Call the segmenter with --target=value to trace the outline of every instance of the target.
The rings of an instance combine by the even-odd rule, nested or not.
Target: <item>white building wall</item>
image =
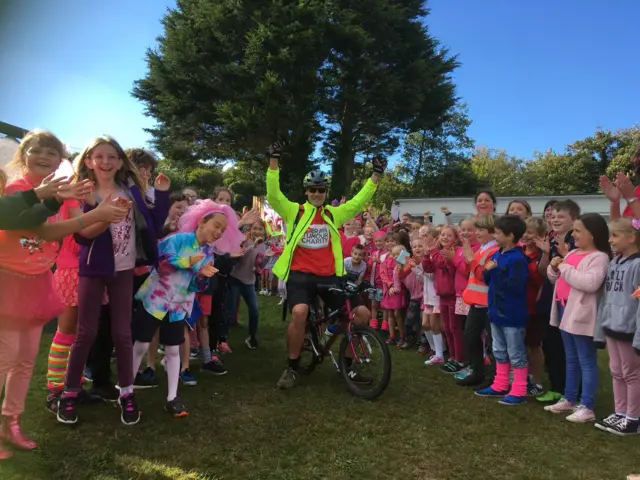
[[[428,209],[434,217],[434,224],[445,223],[444,215],[440,210],[440,206],[448,206],[452,214],[452,219],[457,223],[462,219],[475,213],[473,197],[443,197],[439,198],[401,198],[397,200],[401,213],[408,213],[415,217],[422,217]],[[517,199],[526,200],[531,206],[534,215],[542,216],[545,203],[552,199],[560,200],[571,199],[577,202],[583,213],[600,213],[608,222],[609,216],[609,200],[603,195],[578,195],[568,196],[564,195],[550,196],[497,197],[497,214],[504,214],[510,201]]]

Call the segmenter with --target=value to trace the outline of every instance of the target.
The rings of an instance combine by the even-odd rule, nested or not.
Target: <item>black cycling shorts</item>
[[[320,296],[327,307],[331,310],[337,310],[343,306],[345,301],[343,296],[332,293],[326,290],[319,291],[318,286],[334,285],[339,288],[343,285],[343,280],[335,275],[331,276],[319,276],[314,274],[291,271],[286,285],[287,291],[287,302],[291,310],[295,305],[303,304],[308,305],[314,303],[317,296]],[[352,309],[363,304],[358,294],[350,301]]]
[[[169,322],[168,313],[164,320],[160,320],[148,313],[144,307],[140,306],[136,311],[131,324],[133,340],[146,343],[150,342],[159,328],[159,342],[164,345],[170,346],[181,345],[185,340],[185,327],[187,324],[185,321]]]

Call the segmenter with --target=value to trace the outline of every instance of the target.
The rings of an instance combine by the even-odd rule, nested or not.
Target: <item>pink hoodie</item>
[[[455,277],[454,281],[456,296],[461,297],[468,284],[469,276],[469,265],[464,256],[464,251],[463,247],[457,247],[455,251],[455,255],[452,261],[455,267]],[[474,253],[480,248],[480,243],[474,242],[470,245]]]

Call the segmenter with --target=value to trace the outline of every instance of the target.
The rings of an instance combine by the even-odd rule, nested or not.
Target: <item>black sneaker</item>
[[[249,337],[245,339],[245,343],[248,349],[254,350],[258,348],[258,343],[255,337]]]
[[[454,360],[450,360],[440,367],[440,370],[448,374],[454,374],[460,372],[464,367],[464,365]]]
[[[595,427],[603,431],[608,431],[618,423],[622,420],[626,418],[624,415],[620,415],[615,413],[613,413],[608,416],[595,423]]]
[[[46,400],[46,407],[49,412],[55,415],[57,415],[58,405],[61,395],[61,393],[49,393]]]
[[[614,425],[607,429],[609,432],[619,436],[627,436],[636,435],[640,434],[640,420],[629,420],[628,418],[624,417]]]
[[[119,392],[114,385],[110,383],[102,386],[96,386],[95,383],[88,392],[91,395],[98,397],[103,401],[108,402],[114,402],[118,401],[119,397]]]
[[[189,415],[189,412],[185,404],[177,397],[172,400],[167,402],[166,401],[165,410],[175,418],[179,418],[184,417]]]
[[[142,389],[153,388],[158,386],[158,380],[153,369],[148,366],[143,372],[137,372],[136,376],[134,380],[134,389]]]
[[[298,378],[298,372],[289,367],[283,373],[277,383],[277,388],[284,390],[292,389],[296,385]]]
[[[224,365],[217,356],[213,356],[211,361],[201,366],[201,371],[207,372],[216,375],[221,376],[227,374],[227,370]]]
[[[365,375],[359,373],[352,369],[347,373],[349,380],[355,384],[367,385],[372,383],[373,379]]]
[[[70,396],[60,396],[57,409],[57,420],[61,423],[71,425],[77,423],[78,419],[77,411],[78,399],[78,395],[74,395]]]
[[[141,413],[137,406],[134,394],[132,393],[121,396],[118,400],[121,410],[121,420],[124,425],[134,425],[139,422]]]

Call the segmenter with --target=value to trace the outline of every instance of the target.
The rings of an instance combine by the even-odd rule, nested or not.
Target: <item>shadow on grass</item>
[[[274,386],[285,365],[284,325],[274,299],[261,299],[260,350],[250,352],[244,348],[245,328],[233,328],[230,341],[235,353],[224,358],[230,373],[223,377],[208,376],[193,364],[200,383],[195,387],[181,387],[180,394],[192,410],[189,418],[172,419],[163,411],[166,389],[163,377],[159,388],[136,393],[143,412],[141,423],[131,428],[119,424],[119,410],[107,405],[80,408],[81,423],[72,428],[58,424],[44,408],[46,356],[51,336],[44,337],[23,426],[42,446],[35,452],[19,452],[12,460],[0,463],[0,480],[115,479],[326,479],[356,478],[481,479],[584,479],[621,478],[640,469],[635,439],[621,439],[598,431],[591,425],[575,425],[543,411],[534,399],[523,406],[510,408],[497,405],[497,401],[475,397],[469,390],[455,386],[451,377],[423,365],[423,359],[412,352],[393,351],[393,377],[387,392],[374,403],[352,398],[330,364],[321,365],[311,376],[303,377],[298,388],[287,392],[278,391]],[[601,359],[602,378],[597,407],[598,413],[608,413],[612,406],[610,378],[606,370],[606,353]]]

